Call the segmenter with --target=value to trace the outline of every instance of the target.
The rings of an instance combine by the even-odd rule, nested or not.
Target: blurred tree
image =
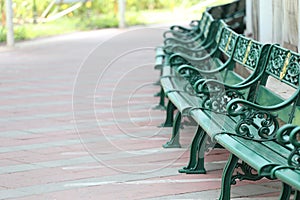
[[[60,0],[13,0],[13,5],[15,22],[20,23],[32,22],[36,14],[37,17],[44,17],[46,10],[48,14],[55,13],[67,8],[69,5],[64,3],[54,6],[55,2],[60,2]],[[173,9],[177,6],[187,7],[195,4],[200,2],[202,0],[126,0],[126,9],[129,11],[139,11],[143,10],[164,9]],[[78,16],[83,15],[83,17],[86,17],[88,11],[92,15],[105,14],[109,14],[117,16],[117,8],[118,0],[82,0],[86,6],[83,6],[72,13],[73,14]],[[4,0],[0,0],[1,4],[0,5],[3,12],[2,5]],[[6,20],[2,20],[3,23]]]

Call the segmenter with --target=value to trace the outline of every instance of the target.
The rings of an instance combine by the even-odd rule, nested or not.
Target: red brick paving
[[[158,198],[165,196],[197,193],[201,191],[212,191],[217,193],[220,187],[221,169],[208,171],[206,175],[192,175],[180,174],[176,171],[187,164],[189,156],[188,147],[194,134],[195,127],[185,127],[181,132],[181,141],[185,149],[164,149],[160,146],[167,141],[171,134],[171,128],[157,128],[163,121],[166,112],[150,109],[158,103],[158,99],[152,96],[160,89],[152,84],[158,79],[159,72],[153,70],[154,56],[154,51],[142,51],[132,55],[126,56],[114,64],[105,72],[98,85],[86,86],[95,89],[94,111],[83,103],[80,107],[76,107],[74,120],[72,101],[73,87],[79,67],[91,50],[114,33],[122,32],[112,29],[92,32],[78,33],[24,43],[12,50],[1,49],[0,56],[1,81],[0,92],[2,98],[0,106],[0,119],[4,125],[0,127],[1,150],[10,150],[0,154],[0,199],[17,199],[21,200],[42,199],[135,199]],[[113,58],[121,54],[127,44],[127,51],[141,47],[154,47],[161,43],[161,34],[163,29],[149,31],[150,35],[145,35],[145,31],[129,34],[129,39],[136,38],[125,43],[118,40],[110,40],[108,45],[100,46],[98,59],[90,57],[103,70],[107,64],[106,58]],[[228,155],[227,151],[218,149],[207,153],[206,162],[225,161]],[[81,180],[89,180],[92,185],[95,178],[100,180],[93,186],[85,186]],[[277,193],[268,193],[260,196],[277,196]],[[82,98],[93,101],[93,95],[88,98],[83,94]],[[248,185],[253,183],[245,181],[238,185]],[[149,177],[137,176],[133,176],[140,173]],[[8,130],[11,135],[5,137]],[[41,192],[33,188],[42,188]],[[1,174],[2,170],[10,172]],[[147,66],[139,67],[147,62]],[[153,175],[148,171],[156,171]],[[66,143],[71,140],[76,143]],[[74,125],[78,126],[78,133]],[[92,79],[93,73],[88,76]],[[5,195],[13,197],[4,198]],[[59,188],[60,183],[64,186]],[[110,182],[104,180],[115,180]],[[135,45],[135,41],[140,44]],[[107,50],[108,46],[112,49]]]

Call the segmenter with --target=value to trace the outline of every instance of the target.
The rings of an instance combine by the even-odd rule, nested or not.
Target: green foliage
[[[34,6],[34,2],[35,2],[37,15],[40,16],[42,13],[47,7],[50,4],[51,0],[13,0],[13,4],[14,18],[17,19],[17,22],[22,23],[23,23],[32,19],[33,15]]]
[[[26,32],[26,30],[24,26],[16,26],[14,29],[14,36],[16,41],[23,40],[27,38],[28,38]],[[2,28],[0,34],[0,41],[6,41],[6,36],[7,30],[4,28]]]
[[[81,30],[87,30],[104,28],[117,27],[118,25],[117,12],[118,0],[92,0],[92,4],[85,4],[81,7],[70,14],[51,22],[35,24],[32,24],[33,10],[33,2],[36,1],[36,7],[37,15],[41,16],[52,0],[13,0],[14,4],[14,22],[18,22],[15,25],[15,36],[16,40],[32,39],[37,37],[55,35]],[[201,2],[202,0],[126,0],[126,24],[130,26],[133,25],[155,23],[166,22],[177,19],[184,20],[198,19],[201,15],[201,11],[197,10],[195,13],[186,8]],[[50,12],[51,14],[56,13],[72,5],[63,4],[54,6]],[[0,42],[6,41],[6,29],[2,27],[0,30]],[[0,0],[0,10],[4,13],[4,1]],[[231,1],[229,0],[217,0],[214,5]]]
[[[93,0],[92,3],[92,8],[93,12],[99,14],[103,14],[114,13],[117,5],[117,0]]]
[[[118,25],[118,21],[116,17],[115,18],[112,14],[108,14],[106,15],[93,15],[87,18],[83,19],[79,25],[80,29],[85,30],[95,29],[106,28],[117,27]]]
[[[176,7],[188,7],[192,5],[200,2],[202,0],[126,0],[126,7],[127,11],[131,11],[135,12],[144,10],[163,9],[172,9]],[[50,4],[53,0],[13,0],[14,16],[17,22],[21,24],[32,21],[33,15],[34,5],[34,1],[36,6],[36,12],[37,16],[41,16],[42,14]],[[118,0],[91,0],[91,7],[87,6],[89,4],[86,4],[79,9],[73,12],[73,14],[78,16],[85,15],[88,11],[94,15],[103,14],[107,14],[116,16],[118,8]],[[61,4],[53,6],[49,13],[55,13],[65,9],[71,6],[67,4]]]

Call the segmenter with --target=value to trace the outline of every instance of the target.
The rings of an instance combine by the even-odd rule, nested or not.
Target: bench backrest
[[[239,36],[239,34],[238,34],[232,30],[228,27],[224,27],[222,33],[221,32],[221,37],[219,41],[218,49],[227,56],[229,57],[232,56],[235,49],[237,40]]]
[[[202,15],[199,25],[199,30],[203,30],[205,26],[206,22],[208,18],[208,15],[205,11]]]
[[[216,33],[214,37],[215,38],[213,38],[216,43],[216,44],[220,42],[218,41],[220,41],[223,30],[227,25],[226,24],[223,20],[218,20],[220,21],[215,22],[215,27],[213,26],[210,28],[213,30],[210,30],[211,32]],[[214,30],[215,29],[217,30]]]
[[[231,58],[235,50],[236,46],[236,44],[240,35],[235,32],[225,25],[224,21],[220,20],[221,21],[214,21],[211,26],[210,33],[211,37],[213,37],[213,39],[211,38],[212,43],[211,46],[213,47],[209,50],[209,54],[211,59],[208,59],[202,60],[201,64],[201,68],[203,69],[207,66],[210,70],[211,69],[219,67],[225,63],[230,61]],[[194,66],[198,66],[198,62],[192,60],[190,64]]]
[[[203,26],[203,32],[204,38],[207,38],[211,32],[210,33],[212,22],[213,24],[214,19],[209,13],[205,12],[204,13],[203,15],[207,16],[206,17],[206,23],[204,28]]]
[[[244,84],[248,83],[259,75],[262,71],[264,66],[260,63],[258,64],[259,58],[261,63],[264,58],[265,60],[264,55],[261,55],[261,52],[263,45],[260,43],[244,36],[240,35],[237,39],[237,43],[231,59],[231,61],[228,65],[229,70],[227,70],[226,79],[226,83],[233,84]],[[243,77],[234,70],[236,68],[243,68],[243,70],[247,70],[250,71],[250,75],[246,77]]]
[[[238,117],[237,121],[236,131],[238,134],[253,140],[257,140],[262,141],[275,139],[277,129],[283,124],[287,123],[300,125],[300,89],[299,85],[300,71],[300,55],[277,45],[271,45],[271,46],[266,56],[266,60],[264,66],[264,70],[254,93],[252,93],[253,102],[260,107],[258,107],[238,100],[230,103],[227,107],[230,115]],[[278,92],[281,88],[285,88],[283,92],[279,93]],[[285,93],[285,97],[281,96]]]
[[[233,56],[233,60],[238,63],[247,68],[254,71],[255,70],[257,69],[257,62],[259,58],[260,54],[260,51],[263,45],[257,41],[251,39],[241,35],[237,43],[236,50]]]
[[[197,38],[196,40],[200,41],[201,42],[205,41],[206,42],[212,39],[209,38],[212,32],[210,30],[213,28],[211,27],[214,21],[214,18],[208,12],[204,12],[202,15],[202,17],[198,25],[197,35],[198,34],[195,38]]]
[[[257,86],[259,83],[260,77],[262,77],[264,72],[266,60],[268,57],[265,55],[269,53],[271,45],[268,44],[264,45],[258,42],[245,37],[240,35],[238,35],[236,39],[235,46],[233,49],[233,54],[226,63],[226,66],[219,76],[216,76],[216,79],[221,78],[221,82],[210,82],[207,88],[202,85],[195,86],[199,91],[205,94],[209,95],[209,98],[204,98],[202,105],[204,108],[211,109],[213,105],[218,105],[213,110],[220,113],[227,113],[226,106],[232,99],[239,98],[246,99],[249,101],[254,101],[253,95],[257,92]],[[251,71],[249,76],[245,78],[241,77],[234,69],[238,66],[247,69]],[[219,83],[224,83],[233,86],[242,87],[241,90],[236,92],[232,90],[228,91],[224,90],[224,86]],[[201,80],[198,81],[201,83]]]
[[[208,31],[212,22],[213,20],[214,22],[214,18],[207,12],[204,12],[202,15],[199,25],[198,30],[199,28],[199,34],[203,34],[203,36],[205,32],[207,37]]]
[[[237,39],[239,35],[229,28],[226,25],[223,21],[219,21],[217,22],[213,22],[210,32],[214,32],[210,35],[215,38],[213,39],[211,38],[212,43],[208,53],[206,56],[210,56],[210,59],[205,59],[200,62],[200,68],[203,69],[212,69],[218,67],[219,67],[229,60],[233,53],[235,48]],[[198,63],[197,59],[196,61],[190,61],[190,64],[197,67],[199,63]],[[217,28],[217,30],[212,30],[213,28]]]
[[[281,104],[281,106],[276,106],[276,109],[270,109],[269,114],[265,113],[260,114],[269,115],[267,122],[259,128],[269,127],[271,139],[276,139],[282,147],[279,147],[282,154],[287,160],[286,166],[295,167],[299,169],[300,165],[300,122],[300,54],[276,45],[274,45],[271,49],[268,61],[267,60],[265,75],[262,80],[258,91],[257,102],[262,105],[272,105]],[[287,128],[284,132],[276,131],[277,128],[287,123],[293,125],[289,125],[291,129]],[[283,87],[285,88],[283,92],[287,96],[280,95],[275,91]],[[273,89],[269,88],[276,85]],[[292,126],[296,125],[295,130]],[[299,190],[299,183],[298,188]]]
[[[284,102],[288,100],[290,102],[278,110],[274,110],[277,114],[280,119],[285,123],[289,123],[300,124],[300,111],[299,92],[300,64],[299,66],[300,59],[300,55],[294,52],[279,46],[275,45],[271,48],[269,58],[266,64],[266,70],[263,78],[261,81],[256,98],[256,100],[259,104],[267,106],[274,105]],[[284,87],[286,91],[281,92],[283,93],[287,93],[286,98],[274,91]],[[270,88],[275,85],[279,88],[272,88]]]

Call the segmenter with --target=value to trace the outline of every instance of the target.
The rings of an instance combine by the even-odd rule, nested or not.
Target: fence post
[[[125,28],[126,24],[125,15],[126,4],[126,0],[118,0],[119,14],[119,28]]]
[[[32,7],[33,11],[33,23],[36,24],[37,24],[37,11],[36,0],[33,0],[33,9]]]
[[[6,0],[6,20],[7,36],[7,46],[14,46],[14,36],[13,19],[13,13],[12,4],[12,0]]]

